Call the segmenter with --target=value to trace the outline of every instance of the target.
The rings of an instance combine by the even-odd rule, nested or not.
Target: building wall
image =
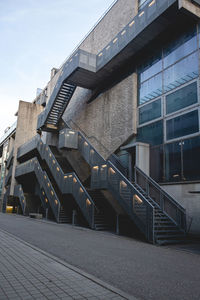
[[[20,101],[19,103],[17,124],[15,140],[13,157],[13,169],[12,173],[11,186],[10,195],[13,195],[14,190],[14,186],[16,182],[15,177],[15,168],[17,164],[17,151],[20,146],[34,137],[37,133],[36,129],[37,125],[37,119],[39,114],[42,110],[41,106],[36,104],[23,101]]]
[[[192,234],[200,234],[200,183],[193,183],[189,184],[182,184],[166,185],[162,186],[165,190],[177,200],[179,204],[180,204],[186,209],[187,221],[188,228],[191,224],[190,231],[188,231]]]
[[[80,46],[81,49],[89,52],[95,54],[99,53],[115,36],[121,30],[122,30],[137,13],[138,9],[138,0],[118,0],[111,9],[83,42]]]
[[[81,130],[89,139],[90,141],[105,158],[106,158],[131,136],[136,133],[136,120],[137,98],[137,78],[136,74],[133,74],[111,89],[101,95],[90,104],[87,104],[92,91],[78,87],[77,88],[64,114],[63,119],[68,122],[73,129]],[[136,14],[138,9],[137,0],[126,0],[126,5],[124,5],[124,0],[118,0],[111,9],[98,24],[80,46],[81,49],[96,54],[108,44],[122,28],[130,22]],[[48,100],[60,74],[61,70],[59,70],[52,78],[48,84],[47,90]],[[49,134],[43,134],[43,139],[47,141],[49,140]]]
[[[102,94],[88,105],[87,101],[90,94],[88,91],[81,89],[77,89],[73,98],[72,98],[63,118],[72,128],[82,131],[101,154],[106,158],[112,153],[132,135],[136,133],[136,121],[137,99],[137,78],[136,74],[133,74],[109,90]]]

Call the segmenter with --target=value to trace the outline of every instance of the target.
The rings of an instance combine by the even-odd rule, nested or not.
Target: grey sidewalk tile
[[[34,249],[26,244],[21,242],[13,237],[5,234],[0,230],[0,238],[3,242],[0,247],[0,251],[4,254],[0,256],[0,291],[3,296],[0,299],[0,300],[7,299],[15,300],[19,299],[26,300],[37,299],[35,300],[44,299],[52,300],[61,299],[68,300],[69,299],[80,300],[87,299],[91,300],[126,299],[93,281],[78,273],[69,268],[65,265],[60,263],[52,258]]]

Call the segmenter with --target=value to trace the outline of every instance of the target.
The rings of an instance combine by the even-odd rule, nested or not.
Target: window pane
[[[171,139],[187,135],[197,132],[198,132],[199,128],[198,119],[198,111],[196,110],[188,113],[169,120],[167,121],[166,126],[167,135],[167,139]]]
[[[142,66],[140,71],[139,69],[139,81],[142,82],[146,80],[156,74],[162,71],[162,67],[161,52],[160,52],[157,57],[150,58],[147,63],[143,66]]]
[[[187,180],[196,180],[200,179],[200,138],[198,135],[198,137],[186,140],[183,143],[183,171],[184,179]]]
[[[161,99],[159,99],[155,101],[144,106],[139,109],[139,123],[141,124],[150,121],[159,117],[161,117]]]
[[[196,103],[197,103],[198,99],[197,94],[197,82],[195,82],[193,83],[176,91],[166,96],[166,113],[168,114],[176,111],[193,104]]]
[[[192,32],[186,35],[185,35],[171,43],[169,47],[167,47],[164,51],[164,68],[168,67],[169,66],[185,56],[189,54],[197,49],[197,37],[196,33]],[[194,35],[195,33],[195,37]]]
[[[182,179],[181,176],[181,143],[177,142],[176,143],[168,144],[165,145],[165,180],[168,181],[179,181]]]
[[[162,182],[163,180],[163,145],[161,146],[154,147],[150,149],[150,176],[157,182]]]
[[[159,74],[155,76],[141,84],[139,94],[139,104],[145,103],[146,102],[150,100],[160,96],[162,93],[162,73],[159,73]]]
[[[195,53],[186,58],[164,71],[164,88],[165,92],[169,91],[197,77],[199,72],[198,71],[198,54],[196,51]]]
[[[149,125],[138,128],[138,130],[137,141],[138,141],[151,144],[151,145],[155,145],[162,144],[163,142],[163,121],[159,121]]]

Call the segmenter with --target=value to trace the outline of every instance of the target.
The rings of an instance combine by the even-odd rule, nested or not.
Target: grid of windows
[[[184,87],[179,89],[174,92],[167,95],[166,98],[166,114],[169,114],[177,111],[198,102],[197,89],[197,82],[194,82]]]
[[[156,181],[161,182],[170,182],[187,181],[200,180],[200,174],[199,170],[200,160],[200,136],[192,138],[183,140],[163,145],[156,146],[151,148],[151,158],[150,163],[151,175]]]
[[[176,88],[181,85],[193,79],[198,77],[199,73],[198,67],[197,34],[197,30],[193,30],[189,33],[185,34],[171,42],[170,44],[159,51],[157,55],[148,60],[148,62],[140,68],[139,73],[139,105],[140,105],[161,95],[171,90]]]
[[[198,42],[197,25],[195,28],[189,32],[175,38],[161,49],[154,57],[152,57],[138,69],[138,84],[139,88],[138,93],[138,126],[137,141],[145,142],[151,144],[151,159],[150,163],[151,175],[155,180],[162,182],[171,181],[200,180],[200,174],[196,171],[196,165],[200,162],[197,158],[197,153],[200,149],[200,138],[199,134],[200,114],[200,106],[198,98],[199,70],[199,55]],[[183,137],[187,138],[182,142]]]

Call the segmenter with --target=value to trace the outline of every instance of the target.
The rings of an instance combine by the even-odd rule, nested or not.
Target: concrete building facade
[[[179,0],[155,0],[147,1],[127,0],[125,6],[123,0],[117,0],[69,58],[63,64],[60,69],[52,69],[51,80],[32,103],[20,101],[16,129],[1,141],[2,157],[1,177],[2,187],[2,211],[9,204],[23,214],[40,213],[59,222],[77,222],[97,230],[112,229],[118,232],[139,231],[151,242],[161,244],[180,241],[187,232],[198,236],[200,232],[200,182],[199,161],[200,139],[200,98],[199,92],[200,30],[199,24],[200,8],[199,1]],[[7,172],[3,165],[6,156]]]

